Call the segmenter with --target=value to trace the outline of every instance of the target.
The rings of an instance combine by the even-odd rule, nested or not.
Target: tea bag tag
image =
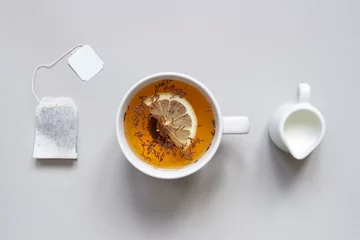
[[[92,48],[88,45],[84,45],[71,56],[68,59],[68,63],[78,76],[84,81],[88,81],[103,69],[103,62]]]
[[[78,115],[77,108],[72,99],[62,97],[58,98],[48,97],[44,97],[40,102],[36,108],[35,141],[33,157],[37,159],[77,159],[77,136],[78,132],[77,127],[78,122],[77,117]]]

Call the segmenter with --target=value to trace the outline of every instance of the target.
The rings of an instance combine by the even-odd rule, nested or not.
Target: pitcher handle
[[[250,126],[248,117],[234,116],[230,116],[226,117],[223,117],[223,134],[247,134],[249,131]]]
[[[298,87],[298,102],[309,102],[310,100],[311,92],[311,88],[309,84],[305,83],[300,83]]]

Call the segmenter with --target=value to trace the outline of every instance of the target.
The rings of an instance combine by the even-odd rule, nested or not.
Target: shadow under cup
[[[223,123],[219,107],[214,96],[202,83],[191,77],[180,73],[169,73],[159,73],[146,77],[138,82],[127,91],[120,104],[117,112],[116,125],[117,138],[120,146],[124,154],[130,163],[139,170],[148,175],[153,177],[165,179],[174,179],[187,176],[199,170],[211,160],[218,148],[221,140],[223,129]],[[200,91],[207,99],[212,108],[216,127],[216,130],[209,148],[197,161],[193,163],[178,169],[167,169],[157,168],[148,164],[137,156],[130,147],[124,132],[124,124],[123,117],[131,100],[136,94],[140,90],[150,84],[163,80],[169,80],[169,79],[183,82],[194,87]]]

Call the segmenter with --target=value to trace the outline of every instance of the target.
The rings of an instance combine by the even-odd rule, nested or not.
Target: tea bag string
[[[44,68],[49,69],[56,65],[56,64],[64,58],[69,54],[73,52],[76,49],[85,45],[82,44],[80,44],[74,47],[70,50],[65,53],[60,57],[52,63],[51,64],[41,65],[40,65],[36,67],[33,73],[32,80],[32,92],[35,98],[39,103],[40,101],[40,100],[37,95],[35,91],[35,82],[36,74],[39,69]]]

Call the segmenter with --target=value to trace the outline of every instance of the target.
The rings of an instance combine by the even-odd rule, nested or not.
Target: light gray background
[[[288,1],[284,0],[220,1],[169,0],[127,1],[116,0],[108,1],[44,1],[1,1],[0,9],[0,100],[1,104],[0,137],[0,239],[88,239],[342,239],[360,239],[360,160],[359,156],[360,114],[359,106],[360,68],[360,2],[356,0],[320,0]],[[158,180],[141,174],[126,161],[117,143],[114,124],[117,107],[125,91],[138,80],[148,75],[163,71],[175,71],[189,74],[206,84],[216,97],[225,115],[248,115],[251,120],[251,133],[246,136],[225,136],[217,154],[211,162],[199,172],[187,178],[171,181]],[[70,96],[75,100],[79,110],[79,160],[73,164],[62,162],[38,162],[32,158],[34,135],[34,114],[37,103],[32,95],[30,82],[33,69],[40,64],[49,63],[78,43],[90,44],[106,64],[104,70],[89,82],[81,82],[64,60],[51,71],[43,70],[39,72],[36,86],[40,96]],[[266,127],[268,118],[279,105],[294,98],[297,84],[301,82],[312,84],[312,103],[321,110],[327,120],[328,130],[320,147],[305,161],[296,161],[276,149],[268,139]]]

